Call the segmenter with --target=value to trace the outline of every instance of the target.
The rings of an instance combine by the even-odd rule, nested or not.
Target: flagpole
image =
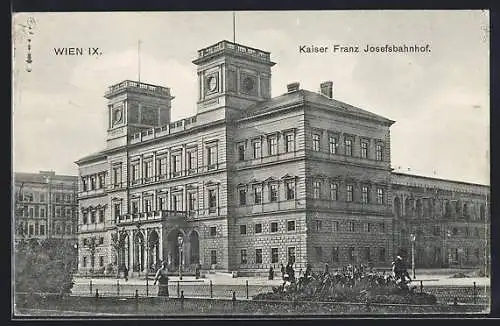
[[[235,41],[235,13],[233,10],[233,43],[237,43]]]
[[[138,82],[140,83],[141,78],[140,76],[141,70],[140,53],[140,48],[141,40],[138,40]]]

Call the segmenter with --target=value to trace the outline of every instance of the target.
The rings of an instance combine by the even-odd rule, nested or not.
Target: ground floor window
[[[87,267],[87,258],[85,255],[83,258],[83,262],[82,263],[83,267]]]
[[[379,261],[383,262],[384,260],[385,262],[386,256],[386,251],[384,247],[380,247],[379,250]]]
[[[241,252],[241,264],[247,264],[247,253],[246,249],[242,249]]]
[[[104,256],[100,256],[99,259],[99,266],[102,267],[104,266]]]
[[[332,262],[338,262],[339,260],[339,248],[337,247],[333,247],[332,250]]]
[[[256,256],[256,263],[258,264],[262,264],[262,249],[256,249],[255,254],[256,254],[255,258]]]
[[[279,259],[278,250],[278,248],[271,248],[271,263],[278,263]]]
[[[288,247],[288,262],[294,263],[295,261],[295,247]]]
[[[211,260],[211,264],[213,265],[217,264],[217,251],[215,250],[211,250],[210,254]]]

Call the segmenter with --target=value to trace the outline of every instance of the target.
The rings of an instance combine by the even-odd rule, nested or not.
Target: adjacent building
[[[14,172],[14,204],[15,210],[13,215],[14,219],[13,223],[14,229],[14,240],[27,239],[37,239],[58,238],[76,242],[77,238],[78,217],[77,210],[77,191],[78,177],[69,175],[59,175],[52,171],[41,171],[38,173],[30,173]]]
[[[321,82],[318,93],[302,89],[298,82],[287,85],[282,95],[271,98],[271,68],[275,65],[267,52],[227,41],[223,41],[199,51],[193,63],[197,66],[198,84],[197,115],[177,121],[170,120],[173,96],[169,88],[127,80],[110,87],[106,93],[108,125],[106,149],[78,160],[79,174],[78,196],[79,210],[79,271],[84,272],[125,267],[132,273],[144,273],[164,259],[171,270],[177,270],[180,263],[185,271],[199,264],[202,268],[249,273],[268,271],[269,267],[292,261],[299,270],[309,261],[319,268],[326,262],[333,266],[369,262],[376,266],[389,266],[395,254],[408,249],[403,229],[410,231],[417,223],[393,208],[396,202],[419,198],[423,185],[434,181],[417,182],[418,177],[394,174],[391,169],[390,127],[395,121],[333,99],[333,82]],[[434,183],[442,189],[440,194],[451,200],[466,198],[480,209],[480,196],[488,187],[443,181]],[[461,189],[461,195],[449,195],[447,186]],[[449,227],[441,222],[442,232]],[[417,245],[426,246],[418,237]],[[443,258],[442,264],[452,262]]]

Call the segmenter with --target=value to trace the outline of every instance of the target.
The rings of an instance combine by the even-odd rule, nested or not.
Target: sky
[[[329,80],[334,83],[334,98],[397,121],[391,128],[391,163],[395,171],[489,185],[489,123],[489,11],[303,11],[235,12],[235,38],[238,43],[270,52],[272,61],[277,63],[272,69],[272,97],[286,93],[286,84],[299,81],[301,88],[317,92],[321,82]],[[196,58],[198,50],[224,40],[233,40],[233,16],[231,12],[96,12],[90,13],[18,13],[13,18],[13,75],[12,142],[14,171],[33,172],[52,170],[59,174],[78,174],[75,160],[104,148],[107,124],[105,91],[109,86],[126,79],[138,80],[138,43],[140,39],[140,75],[143,82],[170,87],[175,98],[172,104],[172,121],[196,114],[197,88],[196,66],[191,62]],[[301,45],[329,46],[331,50],[334,44],[359,46],[361,51],[367,45],[430,45],[431,53],[342,53],[305,54],[298,51]],[[59,56],[54,54],[54,47],[99,47],[100,56]],[[29,16],[35,21],[31,37],[32,71],[26,72],[27,43],[26,27]]]

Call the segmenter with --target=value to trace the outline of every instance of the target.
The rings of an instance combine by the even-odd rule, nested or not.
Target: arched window
[[[460,200],[457,200],[455,206],[456,216],[458,217],[462,216],[462,205]]]
[[[484,220],[485,218],[485,206],[486,205],[482,204],[480,206],[480,220]]]
[[[405,201],[405,216],[410,216],[411,214],[411,203],[409,198],[406,198]]]
[[[418,217],[422,217],[422,201],[421,199],[417,199],[416,204],[416,216]]]
[[[452,208],[450,203],[449,200],[445,200],[445,208],[444,217],[451,217],[451,210]]]
[[[469,204],[465,203],[463,205],[463,216],[468,219],[469,217],[468,205]]]
[[[401,206],[400,202],[399,197],[395,197],[394,202],[394,211],[395,217],[399,218],[401,214]]]

